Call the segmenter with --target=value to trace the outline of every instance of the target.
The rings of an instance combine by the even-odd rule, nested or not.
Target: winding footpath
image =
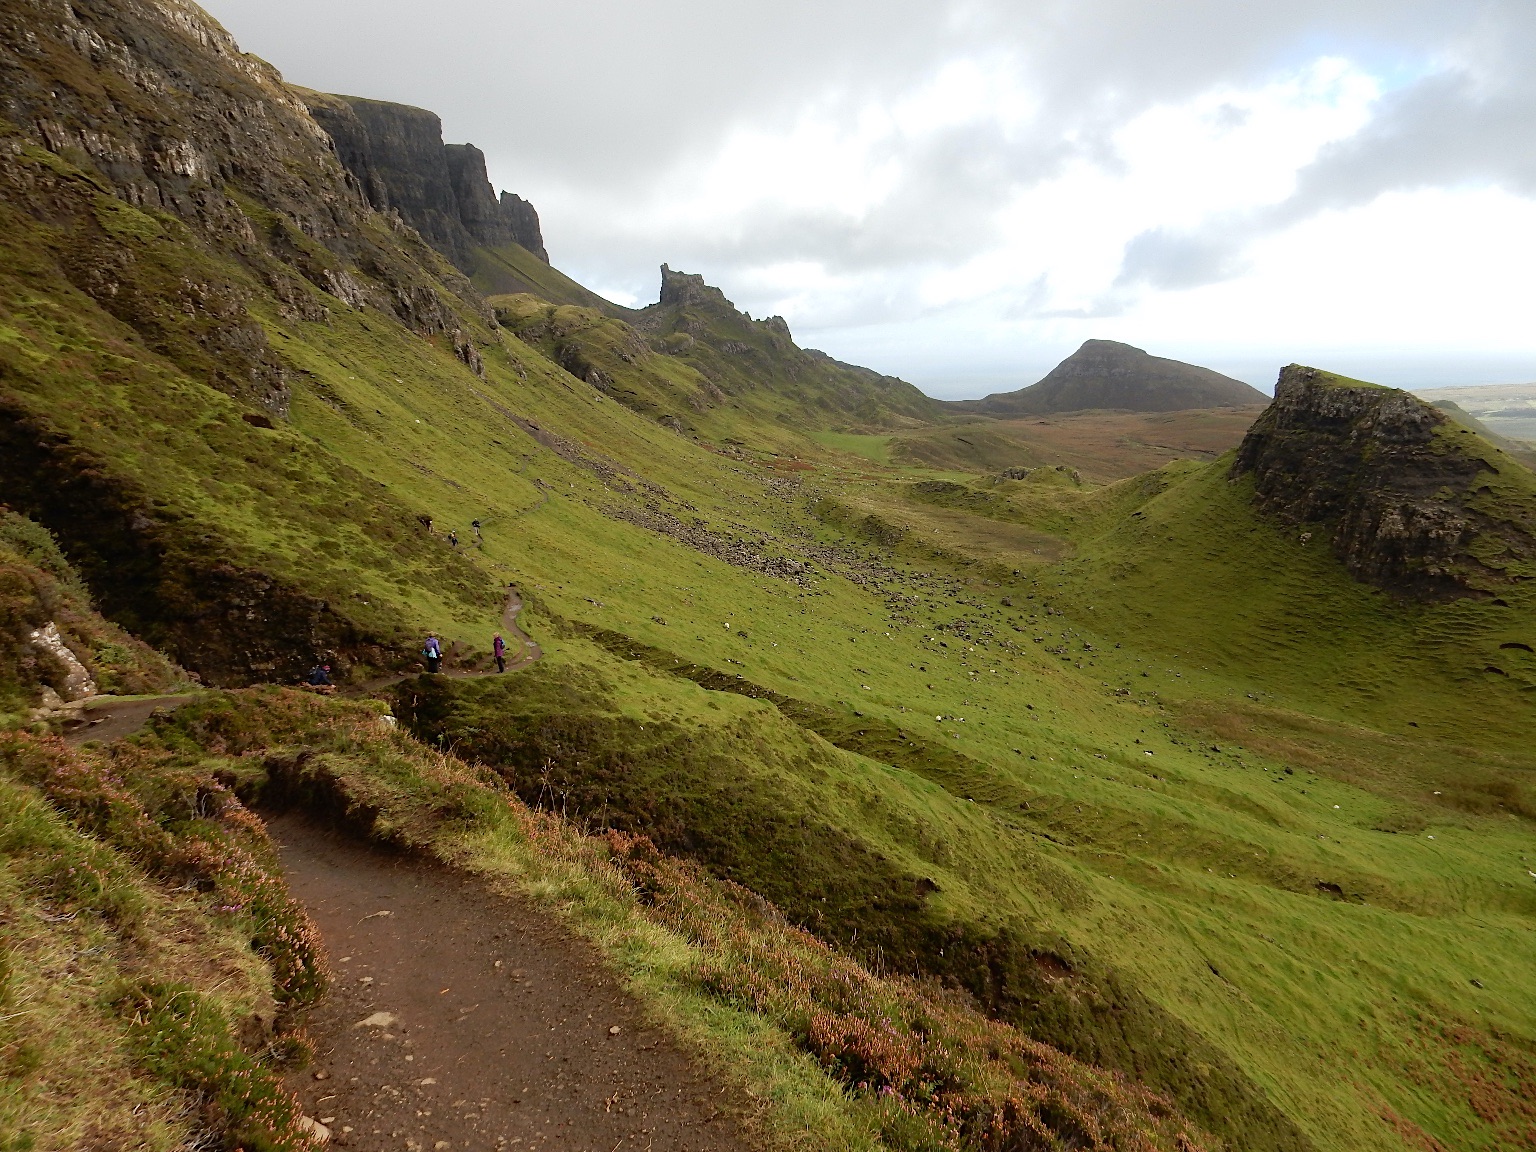
[[[304,905],[321,934],[333,980],[331,991],[310,1013],[305,1027],[316,1043],[315,1062],[288,1079],[307,1116],[324,1127],[333,1144],[373,1152],[507,1152],[549,1148],[576,1152],[749,1152],[743,1121],[749,1102],[705,1072],[645,1017],[641,1006],[619,987],[592,947],[568,934],[547,913],[521,900],[489,891],[476,879],[420,859],[381,851],[291,815],[268,819],[291,891]]]
[[[507,672],[515,671],[528,666],[543,657],[542,648],[523,631],[516,620],[524,606],[515,587],[509,585],[509,594],[501,619],[501,627],[508,645],[508,653],[518,653],[507,660]],[[419,672],[386,675],[348,689],[345,694],[353,696],[370,695],[382,689],[415,677]],[[463,669],[448,669],[437,674],[455,678],[473,678],[499,674],[495,672],[480,672]]]
[[[76,722],[63,733],[66,741],[76,744],[92,741],[109,742],[138,732],[158,711],[172,711],[196,698],[195,693],[146,697],[123,698],[104,695],[85,701]],[[508,596],[501,619],[501,628],[508,645],[507,672],[524,669],[543,657],[542,648],[517,624],[523,605],[516,588],[509,586]],[[414,672],[390,674],[344,689],[344,695],[367,696],[420,674]],[[454,678],[475,678],[498,673],[453,669],[439,674]]]
[[[318,1143],[370,1152],[528,1152],[535,1149],[593,1152],[752,1152],[745,1122],[752,1103],[707,1071],[646,1017],[642,1006],[621,988],[594,948],[570,934],[547,912],[521,899],[490,891],[480,880],[419,857],[389,853],[290,811],[266,817],[289,887],[319,929],[333,986],[304,1023],[316,1051],[313,1065],[287,1077]],[[67,739],[74,743],[117,740],[140,730],[156,712],[178,708],[196,695],[89,701]],[[518,626],[522,600],[512,587],[501,620],[512,672],[540,660],[543,649]],[[417,673],[373,680],[348,694],[372,693]],[[455,670],[442,674],[464,678],[498,674]]]

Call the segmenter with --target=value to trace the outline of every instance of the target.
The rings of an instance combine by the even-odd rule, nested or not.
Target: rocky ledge
[[[1406,392],[1343,378],[1308,367],[1292,364],[1281,371],[1274,401],[1250,429],[1238,451],[1230,477],[1254,476],[1256,502],[1267,514],[1297,525],[1318,526],[1330,531],[1333,550],[1357,579],[1417,599],[1497,595],[1497,586],[1520,579],[1536,554],[1536,530],[1527,507],[1501,505],[1488,481],[1522,466],[1424,401]]]

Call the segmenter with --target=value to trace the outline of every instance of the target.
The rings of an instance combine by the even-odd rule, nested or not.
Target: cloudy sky
[[[1279,366],[1294,359],[1405,387],[1536,380],[1536,12],[1533,0],[538,0],[203,0],[240,42],[300,85],[430,107],[441,115],[447,140],[481,145],[496,183],[535,202],[555,264],[619,302],[654,300],[660,263],[703,274],[753,315],[784,314],[800,342],[909,379],[937,396],[968,396],[1030,384],[1087,337],[1117,339],[1234,374],[1268,390]]]

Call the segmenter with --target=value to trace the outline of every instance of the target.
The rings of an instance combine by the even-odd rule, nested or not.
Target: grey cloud
[[[1536,53],[1536,9],[1521,0],[1503,0],[1478,6],[1455,63],[1383,97],[1368,124],[1357,134],[1325,147],[1315,161],[1300,172],[1293,193],[1279,203],[1244,214],[1219,217],[1189,231],[1151,230],[1128,243],[1117,284],[1179,289],[1219,282],[1243,273],[1242,251],[1256,239],[1284,230],[1320,212],[1362,206],[1389,192],[1475,185],[1499,186],[1521,195],[1536,195],[1536,85],[1528,63]]]
[[[1115,166],[1114,132],[1141,111],[1226,86],[1247,87],[1331,52],[1387,74],[1440,58],[1439,70],[1386,99],[1366,130],[1321,155],[1286,202],[1265,211],[1215,220],[1187,234],[1155,228],[1129,243],[1118,283],[1079,315],[1114,316],[1143,291],[1193,286],[1234,275],[1251,240],[1325,209],[1368,201],[1392,188],[1485,181],[1536,194],[1536,107],[1526,69],[1536,47],[1536,7],[1527,0],[903,0],[652,0],[435,0],[204,0],[247,49],[271,60],[297,83],[426,106],[442,115],[449,139],[480,144],[498,183],[535,201],[556,263],[585,278],[651,298],[660,262],[701,270],[757,312],[765,304],[734,287],[769,284],[757,271],[775,263],[810,259],[858,285],[837,313],[855,324],[921,313],[906,285],[927,268],[958,266],[993,243],[995,212],[1018,190],[1052,176],[1069,157]],[[947,62],[962,58],[1006,60],[1039,100],[1034,121],[1011,137],[984,123],[888,145],[900,175],[889,197],[861,218],[754,202],[711,235],[689,221],[662,232],[648,223],[665,191],[705,168],[734,131],[783,129],[806,114],[850,128],[864,108],[912,94]],[[1043,294],[1022,288],[999,304],[1012,315],[1041,315]],[[1021,282],[1034,282],[1038,269],[1020,269]]]
[[[1116,282],[1117,286],[1143,284],[1162,289],[1184,289],[1235,277],[1244,271],[1240,245],[1229,235],[1178,232],[1159,228],[1144,232],[1133,238],[1126,247],[1121,270]]]

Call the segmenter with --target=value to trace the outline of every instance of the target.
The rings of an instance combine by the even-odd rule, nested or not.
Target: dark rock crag
[[[1355,578],[1418,600],[1492,594],[1498,584],[1522,578],[1518,570],[1536,556],[1536,525],[1517,508],[1499,508],[1486,500],[1488,478],[1520,465],[1437,409],[1407,392],[1337,377],[1310,367],[1290,365],[1280,373],[1275,399],[1244,437],[1231,470],[1233,480],[1252,475],[1257,503],[1268,514],[1295,525],[1325,525],[1336,553]]]
[[[308,110],[334,141],[337,158],[358,183],[369,203],[378,211],[393,211],[418,231],[425,240],[465,272],[473,272],[472,250],[477,247],[496,248],[515,242],[548,264],[537,213],[530,203],[506,191],[498,199],[487,174],[484,154],[472,144],[444,144],[440,117],[428,110],[376,100],[303,92]]]
[[[127,365],[146,357],[237,401],[251,427],[271,428],[306,379],[269,340],[261,314],[268,309],[286,323],[323,323],[342,309],[365,309],[447,347],[473,369],[491,335],[488,309],[471,284],[409,228],[380,227],[379,216],[303,103],[272,67],[243,53],[223,29],[193,5],[164,5],[142,0],[35,0],[0,4],[0,217],[19,262],[40,285],[64,286],[120,324]],[[339,597],[328,600],[264,569],[208,525],[196,526],[166,500],[148,495],[130,464],[86,452],[67,429],[48,372],[14,360],[0,369],[0,497],[55,532],[108,616],[177,655],[186,666],[221,684],[292,677],[313,651],[335,652],[344,663],[376,664],[396,657],[400,645],[387,627],[359,624]]]
[[[1154,412],[1264,404],[1269,398],[1247,384],[1202,367],[1151,355],[1139,348],[1109,340],[1089,340],[1036,384],[1014,392],[994,394],[979,400],[950,402],[945,406],[957,411],[1003,418],[1097,409]]]

